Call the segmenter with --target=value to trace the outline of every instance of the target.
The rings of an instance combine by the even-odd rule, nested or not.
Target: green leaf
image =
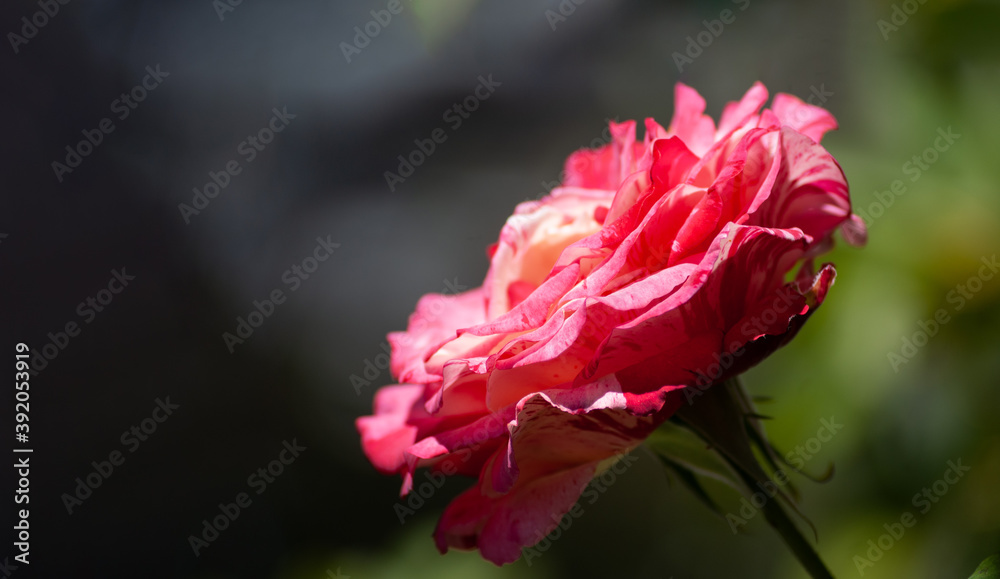
[[[745,492],[746,489],[740,477],[724,459],[701,438],[690,430],[674,422],[666,422],[647,439],[647,444],[651,450],[665,460],[692,473],[719,481],[740,492]]]
[[[997,554],[990,557],[981,563],[980,565],[969,579],[1000,579],[1000,554]]]
[[[689,404],[680,408],[676,415],[680,421],[707,442],[736,467],[757,480],[765,480],[769,477],[757,461],[748,432],[742,394],[732,382],[726,382],[713,385]]]
[[[696,496],[715,507],[693,475],[696,468],[702,473],[736,474],[735,481],[728,475],[717,478],[739,489],[748,497],[760,489],[770,488],[769,496],[780,500],[766,500],[760,508],[769,524],[776,530],[813,579],[832,579],[832,575],[808,541],[782,507],[780,501],[784,502],[810,526],[815,534],[816,530],[797,508],[794,499],[773,483],[764,468],[758,461],[758,451],[766,464],[775,472],[783,461],[767,438],[751,399],[737,378],[723,383],[714,384],[697,399],[679,409],[672,420],[660,428],[663,432],[652,438],[651,447],[666,457],[664,461],[668,466],[681,467],[682,481],[691,486],[690,481],[694,480]],[[709,453],[702,449],[688,438],[684,431],[694,435],[708,445]],[[718,458],[725,468],[720,468],[713,457],[706,459],[705,455]]]
[[[685,485],[710,511],[721,519],[725,518],[723,512],[707,492],[693,472],[682,465],[672,461],[666,457],[658,455],[661,461],[667,469],[675,475],[681,483]]]

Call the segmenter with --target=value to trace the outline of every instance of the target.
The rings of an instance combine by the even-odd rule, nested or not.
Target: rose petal
[[[778,93],[775,97],[771,108],[782,124],[788,126],[811,139],[818,144],[826,132],[838,128],[836,120],[829,112],[822,108],[808,104],[794,96],[782,93]]]

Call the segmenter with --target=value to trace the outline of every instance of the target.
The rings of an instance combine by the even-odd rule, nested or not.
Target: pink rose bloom
[[[382,388],[375,396],[374,415],[357,419],[364,451],[378,470],[403,476],[402,496],[412,491],[417,468],[478,478],[475,484],[447,506],[434,534],[439,550],[479,548],[483,557],[497,564],[510,563],[554,529],[592,479],[641,442],[685,402],[685,391],[744,372],[790,339],[823,300],[836,275],[832,264],[813,270],[811,259],[831,248],[833,231],[840,228],[849,243],[864,244],[864,225],[851,211],[847,182],[840,166],[818,142],[837,123],[827,111],[785,94],[776,95],[771,108],[760,111],[769,94],[758,82],[741,99],[725,106],[718,127],[704,112],[705,102],[695,90],[678,83],[675,93],[676,110],[668,129],[647,118],[644,140],[636,141],[635,122],[611,123],[613,142],[599,149],[574,152],[566,162],[566,182],[542,200],[519,204],[490,250],[491,266],[482,287],[457,295],[428,294],[420,300],[405,332],[391,333],[391,371],[400,384]],[[801,262],[794,282],[785,283],[786,275]]]

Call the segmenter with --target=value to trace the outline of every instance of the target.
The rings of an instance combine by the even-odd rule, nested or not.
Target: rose
[[[813,272],[812,259],[830,248],[836,228],[853,244],[864,243],[864,225],[851,212],[847,182],[839,165],[818,142],[837,123],[828,112],[789,95],[777,94],[771,108],[758,112],[769,96],[759,82],[738,102],[725,106],[718,128],[704,112],[705,102],[691,87],[676,86],[675,113],[668,130],[647,118],[645,140],[636,142],[634,122],[611,123],[613,142],[599,149],[578,151],[567,159],[565,183],[544,199],[519,205],[490,249],[491,265],[482,287],[455,296],[429,295],[420,300],[405,332],[390,334],[392,372],[401,384],[382,388],[376,395],[373,415],[357,419],[365,453],[380,471],[403,475],[402,495],[410,492],[417,467],[478,477],[478,482],[449,504],[434,533],[438,549],[478,547],[485,558],[498,564],[516,561],[522,547],[532,545],[554,529],[591,479],[644,439],[684,403],[684,391],[737,374],[754,365],[790,339],[824,299],[836,272],[831,264]],[[802,264],[793,283],[783,280],[797,263]]]

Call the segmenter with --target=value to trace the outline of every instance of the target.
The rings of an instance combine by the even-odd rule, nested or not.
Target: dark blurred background
[[[739,536],[668,478],[647,450],[539,556],[498,570],[473,553],[436,554],[430,534],[443,506],[469,483],[451,479],[401,524],[396,509],[400,480],[377,475],[361,452],[353,420],[370,411],[373,391],[393,380],[381,366],[386,332],[402,329],[419,295],[478,286],[487,268],[485,252],[516,203],[541,196],[558,181],[564,158],[577,148],[605,143],[607,119],[670,119],[678,79],[701,91],[714,118],[756,80],[832,110],[842,127],[823,141],[848,175],[855,203],[871,220],[868,248],[837,248],[838,285],[795,342],[746,375],[752,393],[775,397],[763,410],[776,445],[807,448],[807,469],[820,474],[833,462],[837,475],[823,486],[798,477],[803,510],[819,530],[818,550],[838,577],[966,578],[980,559],[1000,549],[1000,355],[1000,278],[986,279],[980,267],[1000,250],[1000,24],[1000,3],[971,0],[808,2],[754,0],[686,2],[440,0],[287,2],[6,1],[0,11],[3,132],[0,201],[0,323],[7,360],[19,341],[37,350],[31,382],[31,565],[17,564],[11,538],[0,547],[10,577],[351,578],[402,577],[803,577],[803,573],[760,516]],[[971,468],[924,511],[913,499],[958,460]],[[251,503],[195,553],[191,540],[243,492]],[[918,521],[883,552],[865,553],[906,511]],[[399,163],[440,127],[446,138],[410,173]],[[6,377],[2,421],[4,433],[14,429],[14,384]],[[4,474],[4,521],[15,521],[13,471]],[[816,443],[824,418],[844,425],[828,442]],[[738,496],[718,492],[724,508],[739,513]],[[485,100],[472,99],[481,77],[493,85]],[[168,399],[176,407],[169,416],[153,409]],[[447,112],[463,101],[477,110]],[[928,324],[943,309],[947,322]],[[279,289],[280,304],[264,304]]]

